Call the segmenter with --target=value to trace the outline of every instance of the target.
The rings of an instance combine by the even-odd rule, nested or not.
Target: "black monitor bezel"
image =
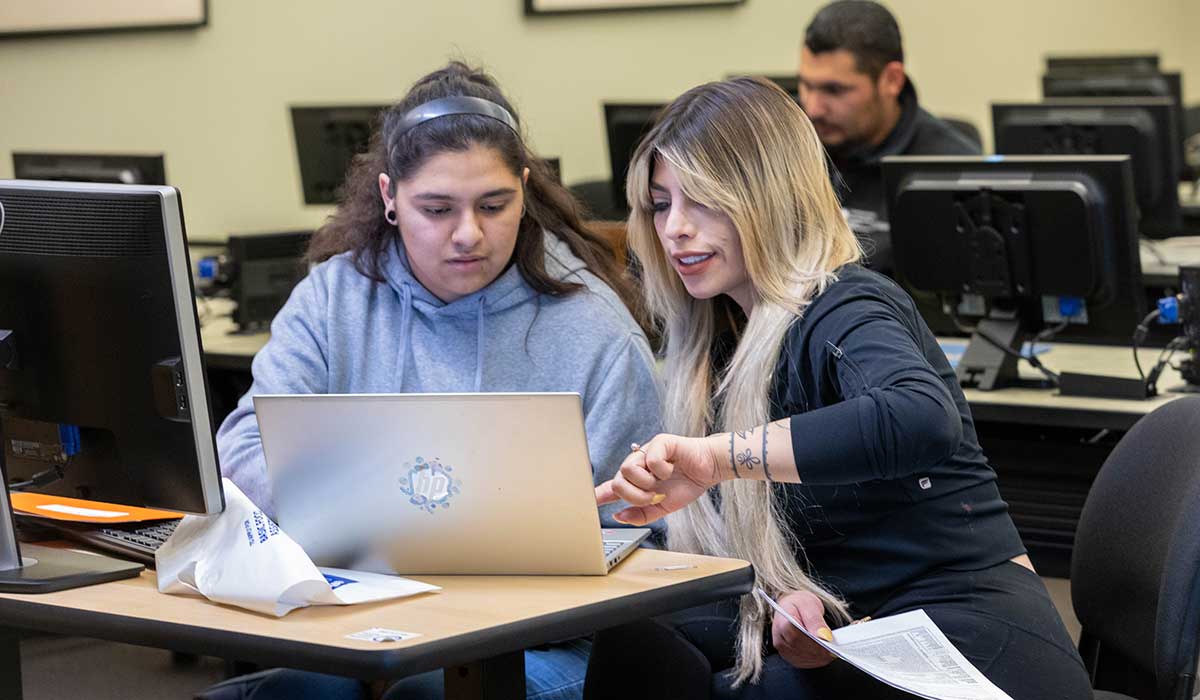
[[[1160,72],[1160,56],[1153,54],[1074,55],[1046,55],[1045,60],[1045,73],[1058,74],[1071,74],[1152,73]]]
[[[145,174],[141,181],[120,184],[152,185],[167,186],[164,153],[49,152],[15,151],[12,155],[14,179],[25,180],[82,182],[104,183],[109,181],[95,177],[101,172],[119,169],[125,165]],[[45,177],[59,170],[61,176]]]
[[[626,212],[629,210],[625,189],[625,182],[632,156],[641,140],[651,128],[662,109],[666,107],[666,103],[638,102],[604,102],[603,107],[606,138],[610,165],[612,194],[614,207]],[[630,144],[620,143],[614,137],[617,118],[623,111],[637,111],[645,113],[647,118],[638,140]],[[621,146],[629,145],[627,154]]]
[[[1040,102],[996,102],[991,104],[993,137],[993,147],[997,154],[1013,156],[1034,154],[1018,153],[1004,145],[1003,131],[1005,123],[1014,115],[1046,114],[1053,111],[1074,110],[1108,110],[1110,114],[1119,110],[1144,110],[1155,125],[1155,132],[1160,134],[1156,144],[1159,152],[1153,167],[1160,169],[1164,189],[1159,194],[1157,205],[1152,211],[1143,212],[1139,226],[1140,232],[1147,237],[1161,239],[1177,235],[1183,229],[1177,189],[1177,175],[1180,169],[1178,150],[1172,144],[1181,141],[1174,100],[1163,97],[1136,97],[1124,98],[1110,97],[1105,98],[1062,98],[1046,99]]]
[[[1186,165],[1186,147],[1183,136],[1184,107],[1181,72],[1175,71],[1141,72],[1117,70],[1110,72],[1076,72],[1064,71],[1044,74],[1042,78],[1042,95],[1044,99],[1089,98],[1169,97],[1175,101],[1174,118],[1180,132],[1178,144],[1179,181],[1188,181],[1194,176]],[[1088,86],[1088,81],[1105,80],[1117,79],[1134,80],[1146,80],[1148,85],[1161,82],[1163,89],[1148,89],[1144,95],[1135,95],[1125,91],[1106,95],[1104,90],[1094,85]],[[1070,88],[1073,81],[1083,86]]]
[[[378,130],[383,115],[392,105],[386,104],[355,103],[335,105],[290,105],[289,110],[298,172],[300,176],[301,196],[305,205],[328,205],[337,203],[337,188],[328,191],[317,186],[328,169],[320,167],[313,154],[323,146],[310,126],[322,119],[326,122],[333,120],[362,122],[368,126],[367,133],[372,134]],[[346,167],[342,168],[338,182],[342,182],[355,154],[351,154],[345,159]]]
[[[1136,325],[1144,315],[1147,305],[1142,277],[1136,226],[1132,171],[1128,156],[888,156],[882,162],[885,197],[891,223],[897,197],[903,183],[915,173],[922,172],[948,177],[966,172],[977,176],[988,173],[1001,177],[1036,172],[1048,173],[1081,169],[1099,182],[1106,191],[1115,191],[1123,202],[1114,205],[1118,217],[1112,224],[1120,241],[1113,247],[1114,265],[1118,272],[1113,291],[1117,305],[1128,304],[1128,313],[1112,313],[1112,319],[1105,318],[1101,327],[1070,325],[1054,337],[1056,341],[1120,345],[1127,344]],[[914,297],[929,326],[938,334],[957,334],[953,325],[941,312],[939,306],[930,304],[930,295],[914,288],[904,276],[904,231],[893,226],[891,231],[895,260],[895,277]],[[1041,319],[1027,319],[1034,327],[1040,327]]]
[[[262,332],[268,330],[275,315],[286,301],[294,287],[307,273],[304,257],[314,232],[310,229],[278,232],[231,234],[226,244],[227,256],[234,272],[230,293],[235,304],[232,319],[240,332]],[[279,303],[268,312],[250,303],[254,296],[246,281],[246,265],[255,263],[274,264],[279,267],[288,266],[293,267],[294,279],[286,294],[280,292],[276,297]]]
[[[157,288],[153,295],[161,300],[170,296],[175,326],[173,331],[155,331],[172,334],[177,345],[183,376],[181,390],[187,398],[190,443],[195,452],[195,482],[199,491],[179,495],[159,476],[148,493],[168,494],[164,500],[147,494],[138,502],[118,501],[126,504],[205,514],[220,513],[224,505],[207,378],[182,208],[180,193],[174,187],[12,180],[0,180],[0,202],[10,193],[25,194],[32,192],[52,202],[52,206],[73,216],[85,216],[88,202],[95,201],[111,210],[114,202],[134,200],[157,202],[162,220],[162,249],[150,256],[166,267],[163,276],[171,289]],[[121,261],[117,254],[96,255],[82,243],[79,254],[67,255],[57,245],[42,252],[27,246],[1,254],[15,259],[13,263],[37,270],[72,264],[63,260],[78,259],[78,264],[96,270],[94,278],[104,274],[104,260]],[[108,355],[120,355],[113,344],[122,340],[100,319],[93,319],[80,331],[93,340],[95,347],[108,348]],[[119,465],[123,473],[158,474],[164,465],[179,457],[175,450],[150,455],[145,463]],[[43,422],[54,416],[43,415],[57,409],[38,405],[38,396],[33,396],[25,408],[10,406],[9,410]],[[141,289],[125,280],[113,280],[110,287],[125,294]],[[64,245],[75,245],[74,229],[55,232]],[[73,374],[85,377],[91,365],[71,365]],[[136,317],[143,307],[133,307],[129,317]],[[101,396],[96,400],[121,400],[122,396],[108,398]],[[75,382],[86,393],[86,381]],[[121,263],[143,265],[140,259]],[[18,378],[13,387],[28,383]],[[146,383],[140,389],[160,388]],[[128,493],[129,489],[116,489],[112,492]],[[51,308],[63,309],[61,304],[54,303]],[[70,422],[59,416],[57,422]],[[70,284],[70,278],[60,284]]]

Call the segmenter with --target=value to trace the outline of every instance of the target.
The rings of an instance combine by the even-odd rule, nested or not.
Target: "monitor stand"
[[[16,536],[15,519],[9,495],[7,473],[4,462],[4,449],[0,444],[0,593],[44,593],[134,577],[144,569],[144,565],[76,550],[18,543]]]
[[[1020,384],[1017,357],[1001,349],[997,344],[1007,347],[1015,354],[1021,351],[1024,338],[1018,319],[1004,319],[988,317],[978,321],[975,330],[957,366],[956,371],[960,384],[965,387],[987,391]]]

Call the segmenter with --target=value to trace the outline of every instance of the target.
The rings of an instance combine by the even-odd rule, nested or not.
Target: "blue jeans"
[[[526,700],[581,700],[588,661],[592,644],[590,639],[583,638],[525,650]],[[384,700],[440,700],[443,696],[443,671],[434,671],[399,681],[384,694]]]
[[[208,689],[197,697],[202,700],[367,700],[368,694],[362,682],[350,678],[289,669],[272,669],[229,680]],[[526,700],[581,700],[591,639],[576,639],[530,649],[525,651]],[[384,700],[440,700],[443,696],[443,671],[434,671],[401,680],[388,689]]]

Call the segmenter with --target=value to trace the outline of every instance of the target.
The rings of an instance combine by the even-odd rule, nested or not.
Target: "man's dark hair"
[[[903,61],[902,41],[898,25],[892,14],[881,4],[867,0],[838,0],[827,5],[816,14],[806,30],[804,44],[814,55],[840,49],[848,50],[854,57],[859,71],[877,79],[885,66],[892,61]]]

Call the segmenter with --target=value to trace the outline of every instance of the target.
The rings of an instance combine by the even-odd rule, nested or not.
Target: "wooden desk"
[[[244,334],[234,332],[235,326],[230,316],[234,305],[232,301],[225,299],[196,300],[201,326],[201,343],[203,348],[206,364],[219,369],[242,370],[248,371],[254,356],[266,343],[270,336],[268,332]]]
[[[396,601],[343,607],[304,608],[277,619],[191,597],[158,594],[154,572],[145,572],[138,578],[42,595],[0,595],[0,698],[21,699],[18,630],[31,630],[101,639],[355,677],[366,680],[393,679],[438,668],[454,669],[455,685],[481,673],[493,678],[523,678],[523,648],[585,635],[597,630],[749,592],[753,583],[753,569],[744,561],[640,549],[605,577],[557,577],[419,576],[414,578],[444,587],[441,592]],[[346,635],[378,626],[422,635],[406,641],[381,643],[346,639]],[[491,695],[495,688],[468,685],[456,697],[524,697],[523,686],[519,695]],[[663,571],[658,567],[688,565],[695,568]]]
[[[1200,236],[1190,235],[1152,241],[1142,240],[1139,247],[1142,271],[1145,284],[1149,287],[1169,287],[1178,288],[1178,274],[1180,266],[1200,266]]]
[[[1056,390],[1028,388],[1008,388],[991,391],[963,390],[976,421],[998,421],[1017,424],[1117,430],[1128,430],[1138,419],[1163,404],[1181,396],[1169,390],[1184,383],[1179,373],[1168,367],[1159,378],[1159,396],[1141,401],[1067,396],[1060,396]],[[1138,376],[1130,347],[1051,343],[1049,352],[1039,355],[1039,359],[1052,371],[1072,371],[1133,378]],[[1142,348],[1138,353],[1144,370],[1149,372],[1159,354],[1160,348]],[[1019,371],[1023,379],[1038,380],[1043,376],[1026,362],[1020,362]],[[943,339],[949,342],[965,342],[965,339]],[[1175,356],[1177,361],[1182,355],[1177,352]]]

